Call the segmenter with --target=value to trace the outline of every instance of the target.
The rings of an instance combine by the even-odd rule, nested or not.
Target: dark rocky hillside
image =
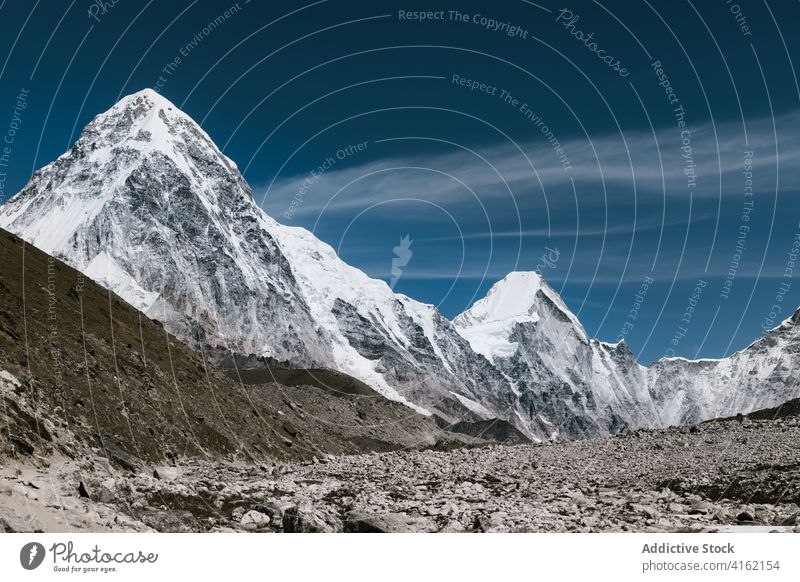
[[[447,434],[436,427],[433,421],[383,397],[345,374],[276,370],[255,380],[252,372],[242,372],[241,380],[210,365],[203,354],[193,351],[114,294],[6,231],[0,231],[0,367],[4,387],[0,394],[0,455],[32,459],[56,452],[72,459],[89,453],[108,457],[115,466],[130,469],[146,463],[169,463],[181,457],[246,460],[311,458],[324,453],[351,453],[433,445],[439,441],[475,442],[467,437]]]
[[[719,420],[732,421],[741,421],[744,417],[754,420],[772,420],[776,419],[800,416],[800,398],[796,398],[788,401],[776,407],[761,409],[750,413],[746,415],[741,415],[729,417]]]

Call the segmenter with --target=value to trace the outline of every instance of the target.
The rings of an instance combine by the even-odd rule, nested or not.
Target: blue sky
[[[312,229],[347,261],[388,282],[396,245],[408,234],[412,253],[394,290],[439,306],[447,316],[455,316],[511,269],[539,270],[564,297],[592,335],[613,342],[623,335],[644,363],[672,353],[688,357],[721,357],[745,346],[800,305],[800,273],[786,274],[799,223],[800,92],[793,64],[800,62],[797,2],[536,2],[381,3],[357,2],[120,2],[104,6],[88,2],[1,3],[3,62],[0,71],[0,132],[10,126],[18,93],[29,91],[12,144],[1,195],[6,198],[21,188],[32,172],[69,148],[86,122],[127,93],[154,86],[198,121],[243,171],[261,205],[279,221]],[[435,12],[423,22],[407,15],[420,9]],[[689,325],[681,322],[691,306]]]

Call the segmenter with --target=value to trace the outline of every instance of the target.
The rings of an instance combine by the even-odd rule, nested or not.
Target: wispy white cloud
[[[385,205],[394,201],[424,200],[450,210],[468,206],[474,212],[492,214],[497,203],[524,208],[552,208],[574,206],[576,196],[581,207],[633,202],[634,184],[638,203],[661,201],[662,191],[669,198],[687,198],[690,192],[684,171],[689,161],[682,146],[689,145],[698,183],[690,193],[701,198],[717,198],[722,177],[722,195],[742,195],[744,150],[754,150],[753,169],[757,176],[755,187],[765,191],[774,190],[776,167],[780,167],[780,180],[782,188],[795,188],[800,178],[800,116],[788,114],[776,119],[761,119],[748,122],[749,143],[745,143],[741,122],[717,124],[716,130],[709,124],[689,128],[689,143],[684,142],[677,127],[665,127],[652,134],[649,129],[626,132],[623,139],[620,135],[604,135],[592,140],[570,139],[561,143],[571,168],[566,172],[549,143],[541,139],[519,144],[501,144],[477,148],[481,157],[460,148],[433,155],[396,156],[362,164],[330,169],[303,187],[310,174],[281,177],[270,186],[256,187],[256,198],[278,220],[305,219],[323,214]],[[403,213],[402,205],[393,205],[391,210]],[[415,220],[424,220],[426,216],[417,214]],[[570,180],[577,185],[574,194]],[[779,134],[776,148],[775,127]]]
[[[678,226],[685,227],[687,221],[674,219],[663,220],[660,215],[638,220],[636,224],[630,221],[601,224],[592,223],[592,225],[578,228],[574,223],[571,228],[567,227],[522,229],[512,230],[477,231],[465,233],[460,236],[449,236],[418,238],[418,242],[428,242],[461,240],[517,238],[539,238],[543,239],[564,238],[569,239],[578,236],[582,238],[619,235],[628,235]],[[694,214],[693,220],[695,224],[713,219],[714,215],[708,212]]]

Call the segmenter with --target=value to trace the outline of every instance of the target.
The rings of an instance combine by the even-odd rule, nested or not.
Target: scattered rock
[[[289,502],[275,501],[271,501],[263,504],[259,504],[257,509],[271,517],[273,520],[277,520],[278,523],[282,523],[284,514],[287,509],[293,505]]]
[[[18,435],[10,434],[8,437],[15,447],[17,451],[18,451],[25,455],[31,455],[35,452],[35,447],[29,442],[25,439]]]
[[[139,517],[141,521],[159,532],[166,533],[186,533],[196,531],[205,531],[198,519],[189,510],[167,510],[163,511],[149,511],[140,513]]]
[[[180,476],[180,471],[177,467],[165,466],[157,467],[153,470],[153,477],[160,480],[164,481],[171,482],[178,480]]]
[[[269,526],[271,522],[270,516],[255,510],[250,510],[242,516],[240,523],[245,530],[251,531],[255,531],[263,529]]]
[[[319,511],[307,504],[289,506],[284,513],[282,522],[285,533],[329,533],[342,530],[342,522],[332,514]]]
[[[462,533],[468,531],[465,527],[460,521],[454,520],[450,520],[446,525],[439,530],[442,533]]]
[[[92,500],[103,503],[109,503],[116,498],[116,484],[113,478],[109,478],[96,485],[92,489]]]
[[[162,531],[411,532],[555,532],[582,531],[687,532],[714,531],[728,525],[758,525],[798,529],[800,514],[800,450],[790,444],[800,441],[800,419],[789,418],[775,424],[757,420],[748,428],[733,422],[710,423],[699,430],[640,431],[609,439],[538,445],[502,446],[440,450],[412,450],[332,457],[315,451],[316,459],[292,464],[181,460],[181,466],[156,467],[151,475],[140,470],[125,472],[90,456],[103,453],[99,447],[87,455],[76,454],[62,482],[73,484],[80,475],[77,493],[63,497],[81,506],[80,520]],[[50,497],[47,488],[50,477],[59,471],[56,460],[46,469],[38,462],[7,468],[0,481],[0,502],[24,495],[28,501]],[[758,436],[743,444],[737,438],[744,429]],[[733,480],[730,458],[742,459]],[[87,509],[77,496],[100,502]]]
[[[232,520],[239,522],[247,511],[244,506],[237,506],[232,510],[231,515]]]
[[[660,516],[660,512],[656,507],[652,505],[638,504],[631,504],[631,509],[637,512],[650,518],[650,519],[654,519]]]
[[[415,518],[403,513],[370,513],[362,511],[351,511],[345,517],[344,527],[346,532],[359,533],[394,533],[427,532],[432,530],[432,521],[419,517]]]
[[[715,508],[713,504],[707,501],[703,500],[697,500],[692,502],[689,508],[689,514],[705,514],[713,512],[714,508]]]
[[[742,522],[754,522],[755,520],[753,514],[747,511],[743,511],[737,515],[737,521]]]

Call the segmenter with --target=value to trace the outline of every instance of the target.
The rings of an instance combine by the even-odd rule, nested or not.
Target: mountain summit
[[[539,319],[538,312],[543,303],[551,304],[561,315],[572,323],[576,332],[586,339],[586,333],[579,321],[571,312],[556,291],[551,288],[537,272],[512,272],[492,286],[485,297],[477,301],[467,310],[458,316],[453,321],[459,331],[470,343],[473,349],[490,359],[512,355],[517,347],[508,341],[510,335],[516,323],[536,323]]]
[[[710,361],[663,360],[649,368],[641,367],[624,344],[612,345],[591,339],[556,291],[535,272],[514,272],[495,284],[485,296],[451,323],[434,307],[393,292],[388,285],[343,262],[330,247],[307,230],[278,224],[255,204],[251,190],[235,166],[193,120],[156,92],[145,90],[125,98],[89,123],[74,146],[57,160],[36,172],[24,189],[0,209],[0,225],[93,278],[181,338],[197,346],[222,347],[238,354],[268,357],[294,366],[332,367],[360,379],[385,396],[449,423],[505,419],[534,440],[608,435],[627,428],[666,426],[774,406],[800,393],[791,371],[800,365],[800,344],[796,320],[789,321],[732,358]]]
[[[500,415],[482,408],[482,417],[463,405],[484,396],[471,393],[476,386],[501,392],[505,380],[486,363],[487,376],[472,370],[457,377],[458,359],[473,365],[469,346],[434,309],[392,292],[389,286],[340,261],[334,250],[305,229],[281,226],[255,205],[251,190],[233,162],[225,157],[198,125],[165,98],[148,89],[127,97],[89,123],[72,149],[38,172],[18,195],[0,210],[0,224],[96,280],[191,344],[226,348],[240,354],[267,357],[296,366],[332,367],[364,381],[387,397],[453,421]],[[454,361],[442,364],[442,350],[447,350]],[[437,332],[449,337],[443,340],[434,338]]]
[[[89,123],[73,147],[54,162],[36,172],[26,187],[3,207],[0,223],[42,250],[61,259],[102,284],[151,317],[165,322],[171,331],[188,340],[310,364],[325,363],[326,346],[301,295],[292,271],[268,229],[276,224],[253,203],[251,190],[232,161],[225,157],[198,125],[166,99],[148,89],[127,97]]]

